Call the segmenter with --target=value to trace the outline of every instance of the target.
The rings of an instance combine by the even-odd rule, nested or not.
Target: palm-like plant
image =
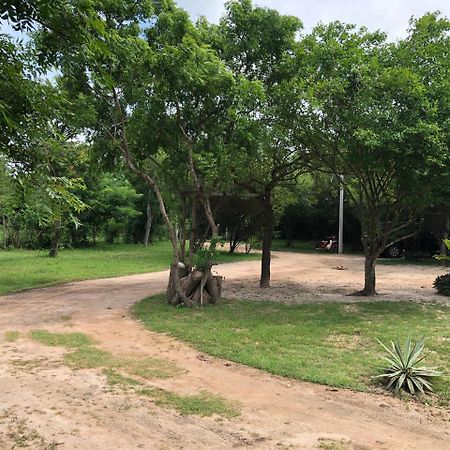
[[[374,378],[383,378],[388,380],[387,388],[393,388],[395,392],[399,392],[402,388],[409,391],[413,395],[418,391],[422,393],[426,391],[433,391],[429,378],[439,376],[443,374],[433,368],[417,366],[427,355],[421,355],[424,349],[424,338],[421,338],[417,343],[412,344],[410,338],[408,338],[403,349],[397,340],[395,344],[392,340],[390,349],[377,339],[378,341],[387,352],[387,355],[381,357],[389,363],[389,367],[384,368],[384,373]]]

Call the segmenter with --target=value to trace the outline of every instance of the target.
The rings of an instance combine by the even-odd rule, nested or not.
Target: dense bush
[[[436,278],[433,284],[433,287],[437,290],[439,294],[447,296],[450,296],[450,273],[447,273]]]
[[[450,273],[448,273],[437,277],[433,283],[433,287],[437,290],[440,295],[450,296]],[[441,260],[446,261],[450,261],[450,257],[448,254],[444,254],[436,255],[435,258]],[[444,239],[445,246],[450,250],[450,239]]]

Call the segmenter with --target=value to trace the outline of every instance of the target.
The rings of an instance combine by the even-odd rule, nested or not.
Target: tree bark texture
[[[180,305],[191,307],[195,305],[200,306],[216,303],[221,298],[222,281],[222,277],[213,275],[210,271],[202,271],[195,268],[187,274],[187,268],[180,264],[177,270],[171,270],[171,275],[170,279],[174,281],[174,275],[178,276],[178,283],[183,293],[183,300],[180,302],[180,296],[176,294],[174,284],[169,290],[168,299],[169,303],[175,306]]]
[[[148,193],[146,208],[146,220],[145,231],[144,235],[143,244],[147,247],[149,243],[149,239],[151,231],[153,218],[152,210],[151,205],[151,188]]]
[[[376,294],[376,264],[378,255],[366,255],[365,260],[365,281],[364,288],[361,292],[362,295],[371,296]]]
[[[59,220],[58,220],[54,222],[53,238],[52,236],[51,247],[48,256],[51,257],[55,257],[58,255],[62,231],[61,221]]]
[[[263,200],[264,216],[264,220],[262,244],[261,274],[260,281],[260,288],[266,288],[270,287],[271,267],[271,252],[274,227],[274,216],[270,198],[270,194],[267,194]]]
[[[3,246],[6,251],[8,244],[8,228],[7,221],[7,217],[4,213],[2,220],[3,228]]]
[[[444,255],[447,255],[448,251],[447,247],[444,241],[445,239],[449,239],[450,227],[450,214],[448,213],[445,219],[445,227],[442,237],[442,241],[440,247],[440,253]],[[450,261],[446,260],[441,260],[441,265],[448,268],[449,262]]]

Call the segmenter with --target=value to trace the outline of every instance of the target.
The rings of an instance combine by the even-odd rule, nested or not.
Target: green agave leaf
[[[373,378],[396,378],[400,376],[403,371],[404,370],[398,370],[398,371],[390,373],[384,373],[376,376]]]
[[[394,360],[398,360],[398,358],[394,350],[394,352],[392,351],[380,341],[381,340],[376,339],[379,344],[391,355]]]
[[[417,380],[420,383],[428,390],[432,392],[433,392],[433,390],[431,384],[425,379],[421,377],[414,377],[413,379]]]
[[[389,382],[386,387],[388,388],[386,389],[390,389],[397,380],[398,383],[399,378],[397,377],[392,377],[392,378]]]
[[[415,361],[413,365],[415,365],[419,363],[426,358],[429,354],[430,353],[423,355],[423,356]]]
[[[406,338],[404,354],[406,358],[406,364],[404,365],[408,366],[409,364],[410,358],[412,354],[411,349],[411,340],[408,336],[407,340]],[[413,347],[413,351],[416,347],[416,343]]]
[[[412,377],[414,378],[411,379],[414,384],[421,393],[424,394],[424,391],[422,383],[416,378]]]
[[[427,368],[423,367],[421,368],[417,368],[413,370],[413,375],[416,376],[435,377],[442,376],[442,372],[438,371],[433,368]]]
[[[390,341],[390,348],[377,340],[387,352],[387,355],[380,355],[383,359],[389,363],[388,367],[382,368],[383,373],[373,378],[385,378],[388,380],[387,389],[393,386],[396,393],[402,388],[409,391],[413,396],[417,391],[423,393],[427,390],[432,392],[432,387],[430,381],[426,378],[441,376],[442,372],[433,367],[417,367],[417,364],[429,355],[422,355],[425,344],[425,338],[423,337],[414,344],[409,336],[405,341],[404,349],[399,342]]]
[[[401,362],[402,367],[407,367],[402,350],[402,349],[399,343],[397,341],[396,343],[392,342],[393,346],[395,349],[397,355]]]
[[[390,365],[392,367],[400,369],[402,368],[400,361],[394,360],[390,358],[385,356],[382,356],[380,357],[387,361]]]
[[[399,391],[402,387],[405,381],[407,375],[405,374],[407,373],[402,373],[398,379],[397,382],[395,390],[395,392],[399,392]]]
[[[424,348],[424,338],[422,337],[420,341],[414,345],[412,350],[409,355],[407,363],[408,367],[414,365],[417,361],[417,359],[420,355]]]
[[[415,392],[414,385],[411,379],[409,377],[405,380],[407,381],[408,388],[411,394],[414,395]]]

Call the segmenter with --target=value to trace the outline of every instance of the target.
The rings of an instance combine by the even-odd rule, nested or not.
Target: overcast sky
[[[277,0],[254,0],[255,5],[277,9],[282,13],[297,16],[302,20],[306,31],[310,31],[313,26],[321,21],[326,23],[335,20],[351,23],[361,26],[365,26],[371,30],[379,29],[388,33],[390,39],[394,40],[405,36],[409,20],[411,16],[419,17],[426,12],[440,10],[445,16],[450,17],[450,0]],[[224,11],[224,0],[176,0],[179,6],[188,11],[191,15],[192,19],[196,20],[199,16],[204,15],[212,22],[217,22]]]

